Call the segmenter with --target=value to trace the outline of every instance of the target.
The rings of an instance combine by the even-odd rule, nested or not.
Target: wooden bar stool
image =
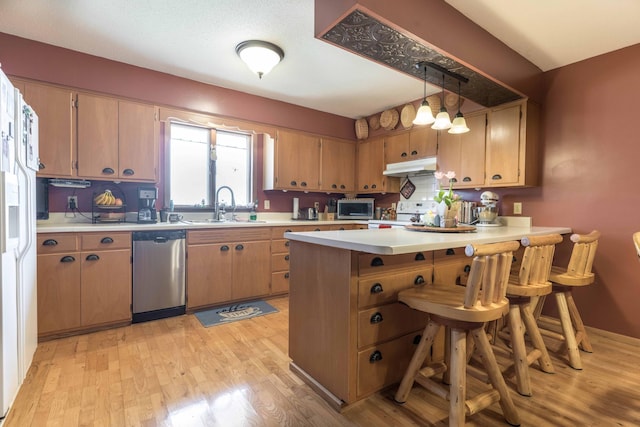
[[[533,362],[538,361],[541,370],[548,373],[553,373],[554,369],[535,318],[531,304],[533,299],[537,302],[538,298],[551,293],[552,287],[549,277],[556,244],[562,242],[562,237],[559,233],[541,236],[527,236],[520,241],[525,248],[518,274],[510,276],[506,296],[509,301],[509,311],[506,324],[508,335],[503,332],[499,333],[497,341],[510,341],[510,346],[499,346],[501,350],[509,352],[514,362],[507,366],[503,373],[512,368],[515,369],[517,389],[520,394],[527,396],[532,395],[529,373],[529,367]],[[530,339],[533,349],[528,352],[525,341],[525,332]]]
[[[592,267],[600,235],[599,231],[595,230],[586,235],[573,234],[570,238],[574,245],[567,268],[552,266],[549,279],[552,283],[552,292],[556,299],[559,315],[559,321],[545,316],[539,316],[538,323],[543,334],[564,341],[568,354],[569,363],[572,368],[580,370],[582,366],[578,346],[584,351],[592,353],[592,348],[582,320],[572,295],[573,289],[594,284],[595,278],[592,272]],[[541,312],[544,299],[541,299],[538,304],[537,314]],[[562,333],[557,333],[556,327],[560,325]]]
[[[505,296],[513,252],[520,246],[517,241],[482,245],[467,245],[465,252],[467,256],[474,256],[466,287],[437,284],[404,290],[398,294],[398,299],[413,309],[430,313],[430,319],[395,396],[396,403],[405,403],[415,381],[441,398],[449,400],[449,426],[464,426],[466,415],[471,415],[499,401],[506,421],[513,425],[520,425],[519,416],[500,370],[485,330],[486,323],[501,318],[508,310],[508,301]],[[466,399],[467,349],[467,339],[469,335],[480,354],[492,388],[470,399]],[[449,356],[445,362],[436,362],[421,368],[441,326],[445,326],[448,330],[450,347]],[[430,377],[449,372],[450,387]]]

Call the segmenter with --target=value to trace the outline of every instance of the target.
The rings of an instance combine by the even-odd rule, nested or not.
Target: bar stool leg
[[[521,313],[528,333],[534,348],[540,353],[538,360],[541,370],[547,373],[555,373],[554,368],[544,342],[533,313],[532,313],[530,304],[526,303],[526,304],[521,305]]]
[[[509,323],[508,321],[516,377],[517,389],[519,393],[525,396],[532,396],[531,386],[529,377],[527,355],[524,337],[524,326],[521,318],[519,305],[514,304],[510,304],[509,311]]]
[[[572,292],[568,291],[566,295],[567,302],[569,313],[576,331],[576,341],[579,346],[583,351],[591,353],[593,350],[580,315],[576,305],[573,298]]]
[[[422,338],[412,357],[406,372],[395,395],[394,400],[399,403],[405,403],[411,390],[417,374],[425,360],[432,345],[435,337],[440,327],[440,325],[430,320],[424,330]]]
[[[569,363],[571,367],[577,370],[581,370],[582,366],[575,334],[571,320],[566,296],[564,292],[556,292],[555,294],[562,328],[568,353]]]
[[[456,328],[451,327],[451,347],[450,351],[451,355],[450,364],[450,391],[449,426],[465,426],[465,421],[466,380],[466,367],[467,363],[466,352],[466,331]]]

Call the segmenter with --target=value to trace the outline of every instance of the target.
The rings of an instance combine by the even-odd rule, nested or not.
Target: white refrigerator
[[[15,89],[0,68],[0,128],[1,132],[0,175],[0,271],[2,279],[0,298],[0,386],[0,422],[6,415],[27,373],[37,346],[36,223],[36,201],[35,174],[39,164],[38,153],[38,119],[36,114],[24,101],[20,92]]]

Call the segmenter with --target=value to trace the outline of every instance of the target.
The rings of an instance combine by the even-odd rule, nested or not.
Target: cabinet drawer
[[[372,308],[367,310],[363,310],[358,313],[358,347],[361,348],[391,339],[425,327],[428,320],[428,314],[420,311],[414,310],[403,304],[397,303],[394,303]]]
[[[281,226],[279,227],[272,227],[271,230],[271,238],[274,239],[283,239],[283,236],[285,232],[295,232],[306,231],[303,226]]]
[[[37,254],[44,254],[68,252],[73,252],[79,250],[78,237],[76,234],[72,233],[48,234],[37,234]]]
[[[273,239],[271,245],[271,252],[275,254],[276,253],[288,253],[289,251],[289,244],[290,246],[289,240],[285,239]]]
[[[275,272],[278,271],[289,271],[289,253],[284,253],[282,254],[273,254],[271,262],[271,271]]]
[[[383,344],[358,352],[357,377],[357,396],[360,398],[372,393],[401,380],[407,368],[419,341],[422,331],[420,330]]]
[[[227,242],[241,242],[263,240],[269,240],[271,237],[271,232],[269,227],[253,227],[249,228],[213,229],[194,231],[188,231],[187,236],[187,244],[201,244]]]
[[[272,273],[271,288],[271,294],[281,293],[285,293],[289,292],[289,271],[281,271]]]
[[[369,276],[358,281],[358,308],[364,308],[376,305],[380,305],[397,301],[397,295],[400,290],[406,289],[416,285],[430,284],[432,280],[433,266],[428,266],[414,271],[396,274],[392,273],[381,275]]]
[[[131,248],[131,233],[127,232],[117,232],[113,233],[104,232],[100,233],[81,234],[81,245],[83,251],[92,250],[126,249]]]
[[[462,258],[470,258],[465,255],[465,250],[464,246],[459,248],[453,248],[441,250],[437,250],[433,251],[434,257],[434,263],[443,262],[450,260],[458,260]]]
[[[419,252],[399,255],[379,255],[367,253],[362,253],[358,255],[358,261],[359,275],[379,273],[387,271],[433,265],[433,257],[432,252]]]

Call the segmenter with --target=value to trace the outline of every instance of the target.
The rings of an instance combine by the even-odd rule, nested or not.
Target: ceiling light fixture
[[[413,119],[413,124],[418,125],[426,125],[434,123],[435,119],[432,112],[431,108],[427,100],[426,94],[427,76],[427,65],[425,62],[421,62],[415,65],[419,68],[424,68],[424,83],[423,100],[414,120]]]
[[[460,134],[465,133],[471,131],[467,126],[466,121],[463,115],[460,110],[461,103],[460,96],[460,91],[461,83],[462,82],[458,81],[458,110],[452,123],[451,127],[448,131],[448,133],[453,134]]]
[[[284,58],[284,53],[282,49],[273,43],[257,40],[250,40],[239,43],[236,47],[236,52],[252,71],[258,74],[259,78],[268,73]]]
[[[445,79],[445,75],[443,72],[442,77],[442,100],[440,112],[436,116],[435,121],[431,129],[439,130],[443,130],[451,128],[452,124],[448,113],[445,106],[445,98],[444,91]]]

